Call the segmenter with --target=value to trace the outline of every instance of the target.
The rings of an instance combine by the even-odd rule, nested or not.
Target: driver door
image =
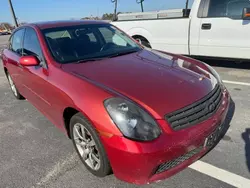
[[[49,84],[47,81],[48,75],[48,70],[46,66],[45,59],[42,52],[38,38],[36,32],[33,28],[29,27],[27,27],[24,34],[23,49],[23,56],[34,56],[40,61],[40,65],[36,66],[33,66],[21,67],[22,71],[22,79],[25,92],[24,94],[27,99],[35,106],[40,110],[46,114],[46,113],[51,107],[51,105],[48,99],[47,92],[48,94],[47,88],[48,90],[50,89]]]

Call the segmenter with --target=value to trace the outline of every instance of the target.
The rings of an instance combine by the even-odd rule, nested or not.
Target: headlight
[[[215,78],[216,78],[218,82],[222,83],[222,80],[220,76],[214,68],[213,68],[209,65],[205,63],[204,63],[210,71]]]
[[[158,126],[157,124],[151,116],[146,112],[142,109],[136,105],[124,99],[120,98],[112,98],[105,101],[104,104],[111,118],[120,130],[124,136],[130,139],[141,141],[150,141],[155,139],[160,136],[161,131]]]

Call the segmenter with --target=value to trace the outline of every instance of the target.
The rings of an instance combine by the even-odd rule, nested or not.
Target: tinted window
[[[83,25],[62,27],[58,28],[54,28],[46,29],[42,31],[46,39],[46,41],[51,53],[56,60],[61,63],[67,63],[96,58],[100,59],[101,58],[111,57],[111,56],[115,55],[131,53],[138,51],[141,49],[135,42],[128,37],[122,32],[118,30],[110,24],[93,24],[89,25],[85,24]]]
[[[36,34],[35,30],[34,30],[31,28],[26,28],[24,39],[23,50],[23,55],[30,55],[37,56],[41,61],[42,59],[42,53],[39,42],[38,38]]]
[[[22,43],[24,31],[24,29],[23,29],[16,31],[12,37],[11,40],[10,49],[20,55],[22,55]]]
[[[243,8],[247,8],[248,6],[250,9],[250,1],[248,0],[210,0],[209,10],[208,13],[208,17],[228,17],[238,19],[242,18]]]

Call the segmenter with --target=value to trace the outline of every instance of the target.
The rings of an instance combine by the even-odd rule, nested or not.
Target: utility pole
[[[113,17],[113,21],[115,21],[117,17],[117,4],[118,0],[111,0],[112,3],[115,3],[114,13]]]
[[[12,15],[14,22],[15,26],[18,27],[17,19],[15,15],[15,14],[11,0],[9,0],[9,4]]]
[[[135,1],[139,4],[141,4],[141,11],[144,12],[144,8],[143,5],[144,0],[137,0]]]

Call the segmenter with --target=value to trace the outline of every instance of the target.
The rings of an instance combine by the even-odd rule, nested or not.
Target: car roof
[[[108,24],[108,22],[95,20],[64,20],[62,21],[55,21],[39,22],[35,23],[27,24],[27,26],[29,25],[33,25],[34,27],[34,25],[40,28],[41,29],[46,29],[59,27],[70,26],[78,25],[82,25],[87,24],[85,25],[92,24]]]

